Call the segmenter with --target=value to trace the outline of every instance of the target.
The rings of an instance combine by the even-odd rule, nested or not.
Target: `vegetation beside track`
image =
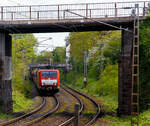
[[[28,98],[23,94],[17,90],[13,92],[13,110],[15,113],[20,112],[24,112],[22,111],[28,110],[33,108],[33,104],[34,104],[33,100],[32,100],[29,98]],[[13,118],[13,115],[12,114],[8,114],[0,113],[0,119],[8,119],[8,120]]]
[[[27,65],[30,64],[35,56],[37,41],[33,34],[19,34],[15,35],[12,35],[13,49],[13,57],[12,55],[13,63],[13,74],[12,79],[13,97],[13,106],[14,112],[24,111],[31,108],[31,106],[33,103],[32,99],[31,101],[32,96],[31,91],[32,93],[32,84],[29,80],[25,80],[27,79],[28,70]],[[16,56],[15,54],[16,51]]]
[[[13,108],[14,112],[21,112],[26,110],[34,108],[31,106],[35,103],[29,98],[28,98],[24,95],[18,91],[15,92],[13,92],[13,96],[14,94],[13,99]]]
[[[96,98],[102,106],[105,111],[107,115],[103,118],[102,118],[104,122],[111,126],[130,126],[130,117],[126,118],[118,118],[116,114],[117,113],[118,99],[118,95],[117,97],[118,91],[118,56],[120,52],[121,36],[120,32],[118,31],[113,32],[109,31],[110,32],[93,32],[71,33],[67,39],[71,46],[71,58],[70,62],[73,66],[72,72],[68,73],[65,81],[64,82],[75,88],[91,95],[95,96]],[[147,20],[141,22],[140,25],[140,81],[141,89],[140,87],[141,92],[140,97],[140,112],[141,110],[140,119],[140,126],[144,126],[150,124],[150,110],[148,110],[148,105],[150,102],[150,79],[149,81],[150,76],[149,71],[150,73],[150,59],[149,61],[150,53],[150,17],[147,17]],[[88,82],[85,88],[84,86],[83,81],[83,73],[84,67],[83,62],[84,52],[87,51],[89,55],[88,56],[88,79],[87,77]]]
[[[99,124],[107,124],[109,126],[130,126],[130,117],[122,118],[117,117],[116,113],[117,113],[118,102],[117,96],[109,94],[108,94],[104,96],[100,96],[98,91],[97,90],[96,84],[100,83],[99,79],[98,81],[97,81],[90,79],[88,79],[88,83],[86,88],[82,88],[83,82],[83,77],[80,77],[77,82],[73,84],[70,84],[68,85],[79,90],[83,92],[84,92],[90,96],[94,97],[99,103],[101,106],[101,111],[103,111],[106,115],[101,118],[98,119],[97,123],[92,125],[93,126],[99,126]],[[146,110],[140,114],[140,126],[145,126],[150,123],[150,109],[148,110]],[[118,79],[118,76],[116,74],[115,76],[113,75],[107,74],[109,75],[103,76],[105,77],[101,79],[112,80],[109,82],[116,80],[117,77]],[[110,74],[113,70],[117,69],[115,67],[111,67],[113,69],[112,71],[109,69],[110,71],[109,70]],[[110,67],[106,67],[106,69],[111,68]],[[104,73],[108,70],[104,71]],[[70,74],[72,74],[71,72]]]

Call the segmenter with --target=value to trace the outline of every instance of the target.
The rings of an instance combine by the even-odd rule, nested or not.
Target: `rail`
[[[75,95],[71,92],[63,87],[64,85],[60,87],[70,94],[75,98],[77,99],[80,105],[80,109],[79,112],[81,114],[84,108],[84,104],[79,97]],[[65,126],[71,123],[75,118],[75,116],[73,116],[67,120],[59,125],[60,126]]]
[[[46,103],[46,101],[44,97],[42,97],[42,103],[36,108],[30,112],[28,113],[13,119],[5,122],[0,123],[0,126],[4,126],[9,125],[15,123],[20,120],[30,116],[35,113],[39,111],[43,108]]]
[[[52,20],[77,19],[81,19],[83,18],[73,14],[72,14],[66,11],[66,10],[82,15],[87,18],[96,18],[121,17],[130,17],[132,12],[132,10],[135,6],[135,4],[139,4],[139,15],[142,16],[146,16],[146,12],[148,12],[148,9],[150,5],[149,1],[136,1],[134,2],[121,2],[101,3],[92,3],[74,4],[70,4],[50,5],[43,5],[23,6],[1,6],[0,9],[0,21],[10,21],[29,20],[29,21],[36,20]]]
[[[98,117],[100,113],[100,107],[98,103],[91,98],[85,94],[74,89],[69,87],[70,86],[68,86],[64,84],[62,85],[74,92],[88,99],[96,106],[97,110],[96,114],[94,115],[92,119],[91,119],[85,124],[84,125],[84,126],[88,126],[92,124]],[[58,126],[65,126],[72,122],[75,118],[75,116],[73,116],[73,117],[61,124]],[[80,105],[80,109],[79,112],[81,115],[81,113],[83,109],[83,102],[82,105],[79,101]],[[76,98],[77,96],[72,93],[69,91],[69,92],[75,96]],[[64,89],[66,90],[65,87]],[[68,90],[67,91],[68,93]]]
[[[30,121],[31,122],[27,122],[23,125],[26,126],[30,126],[39,122],[45,119],[54,113],[59,109],[60,103],[57,97],[54,95],[53,97],[55,100],[56,104],[54,108],[43,115],[35,119]]]

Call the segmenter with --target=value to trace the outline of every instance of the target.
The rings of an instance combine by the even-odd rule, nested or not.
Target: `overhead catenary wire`
[[[39,45],[40,44],[48,40],[52,39],[50,36],[49,38],[41,41],[32,45],[33,46]],[[18,51],[17,49],[17,52],[22,51],[26,49],[31,47],[32,46],[27,46],[27,47],[19,49]]]
[[[130,32],[133,32],[130,30],[127,29],[129,28],[116,27],[118,26],[113,25],[100,21],[90,18],[87,17],[77,13],[73,12],[69,10],[65,10],[66,12],[76,15],[85,19],[89,19],[90,20],[104,25],[107,26],[114,28],[118,30],[122,30]]]

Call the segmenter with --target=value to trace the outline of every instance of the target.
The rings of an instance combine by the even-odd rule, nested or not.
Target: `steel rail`
[[[57,97],[55,95],[53,96],[56,102],[56,104],[54,108],[48,112],[38,118],[35,119],[31,121],[24,124],[22,125],[25,126],[29,126],[39,122],[45,119],[49,116],[56,112],[58,109],[60,105],[60,103]]]
[[[92,124],[93,122],[94,124],[94,122],[98,117],[100,113],[100,105],[90,97],[87,95],[72,88],[66,85],[64,85],[64,86],[73,91],[82,96],[83,96],[91,101],[97,108],[97,112],[93,118],[87,122],[84,126],[88,126]]]
[[[42,103],[39,105],[41,106],[39,106],[35,109],[28,113],[13,119],[12,120],[0,123],[0,126],[6,126],[16,122],[30,116],[35,113],[39,111],[43,108],[46,103],[46,101],[44,97],[42,97]]]
[[[68,90],[62,87],[64,90],[70,94],[77,99],[80,105],[80,108],[79,113],[81,113],[84,108],[84,104],[82,100],[74,94]]]
[[[77,99],[80,105],[79,115],[80,114],[81,114],[84,109],[84,104],[79,97],[78,97],[68,90],[66,89],[62,86],[60,87],[63,88],[66,92],[70,94]],[[75,118],[75,116],[74,116],[70,118],[64,122],[59,125],[60,126],[65,126],[72,122]]]

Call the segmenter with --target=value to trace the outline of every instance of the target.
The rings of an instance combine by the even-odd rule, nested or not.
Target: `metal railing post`
[[[91,12],[91,8],[90,11],[90,19],[92,17]]]
[[[65,10],[63,13],[63,17],[65,20]]]
[[[39,10],[37,13],[37,18],[39,21]]]
[[[58,4],[58,21],[60,17],[60,15],[59,8],[60,10],[59,6]]]
[[[117,3],[115,3],[115,17],[117,17]]]
[[[13,11],[11,14],[11,18],[13,21]]]
[[[1,7],[1,20],[3,20],[3,7]]]
[[[86,4],[86,17],[88,17],[88,4]]]
[[[143,14],[143,16],[145,16],[145,12],[146,6],[145,1],[144,3]]]
[[[79,103],[76,103],[74,109],[75,109],[75,113],[74,126],[79,126],[79,111],[80,107]]]
[[[31,12],[32,10],[31,5],[29,10],[30,16],[30,21],[32,17],[31,16]]]

